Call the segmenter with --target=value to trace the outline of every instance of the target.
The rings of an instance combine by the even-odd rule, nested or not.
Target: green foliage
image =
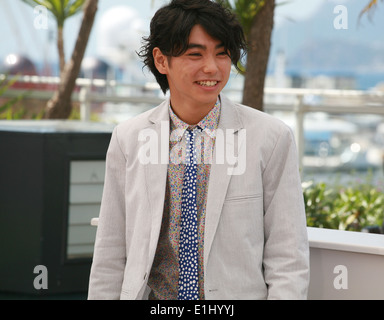
[[[81,120],[81,114],[79,108],[73,108],[69,117],[68,116],[68,120]],[[90,121],[95,122],[101,122],[100,117],[97,113],[93,113],[93,111],[90,116]]]
[[[41,5],[47,8],[50,13],[54,16],[58,26],[62,28],[66,19],[80,12],[81,12],[83,6],[86,0],[21,0],[24,2],[34,7],[34,6]]]
[[[232,1],[228,0],[215,0],[216,2],[221,4],[224,7],[230,10],[235,13],[239,21],[243,28],[244,32],[246,38],[248,38],[250,34],[252,24],[255,18],[265,4],[267,0],[236,0]],[[289,3],[289,1],[283,1],[285,2],[280,2],[275,5],[277,6],[284,5]]]
[[[324,182],[318,183],[308,182],[303,185],[303,192],[306,211],[307,221],[307,226],[312,227],[317,227],[333,229],[338,229],[339,221],[338,217],[335,213],[335,201],[337,196],[337,192],[332,188],[329,188]]]
[[[372,174],[368,174],[366,181],[357,180],[351,183],[347,186],[339,183],[327,184],[323,182],[318,183],[310,182],[303,183],[303,192],[305,204],[307,220],[308,227],[317,227],[333,229],[356,231],[361,231],[364,227],[375,226],[382,226],[384,215],[384,195],[382,185],[374,184]]]
[[[239,20],[243,28],[246,37],[248,37],[250,32],[252,23],[254,19],[260,10],[265,4],[265,0],[235,0],[232,6],[231,1],[227,0],[215,0],[219,3],[228,9],[234,12]]]
[[[24,107],[16,111],[12,108],[27,95],[27,92],[23,92],[17,96],[10,99],[1,105],[0,106],[0,119],[12,120],[16,119],[20,119],[24,116],[25,112]],[[8,75],[3,75],[5,76],[0,77],[0,98],[18,79],[18,75],[10,79]]]

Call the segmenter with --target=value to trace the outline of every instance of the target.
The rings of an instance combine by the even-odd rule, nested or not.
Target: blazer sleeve
[[[103,193],[94,249],[93,260],[90,275],[88,298],[89,300],[98,299],[96,300],[106,299],[111,300],[120,298],[123,277],[126,258],[125,229],[125,203],[124,196],[126,159],[120,147],[118,139],[118,125],[113,131],[106,158],[106,169]]]
[[[263,265],[266,283],[268,287],[268,299],[306,299],[309,285],[309,248],[307,236],[306,219],[304,203],[298,164],[297,150],[291,129],[284,125],[277,138],[263,173],[264,215],[265,238],[264,259]]]

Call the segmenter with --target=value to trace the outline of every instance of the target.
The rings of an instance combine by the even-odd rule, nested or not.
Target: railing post
[[[86,85],[82,86],[79,93],[80,111],[80,117],[81,121],[90,121],[91,108],[90,93],[90,85]]]
[[[297,148],[298,150],[299,166],[301,178],[303,178],[303,170],[304,168],[303,163],[305,143],[304,136],[304,116],[305,112],[303,106],[303,95],[297,95],[294,107],[295,119],[295,136]]]

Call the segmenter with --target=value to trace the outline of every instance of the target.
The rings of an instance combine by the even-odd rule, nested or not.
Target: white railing
[[[300,167],[303,167],[304,149],[304,119],[306,114],[317,112],[321,112],[329,114],[371,114],[384,116],[384,92],[378,91],[340,90],[318,89],[272,88],[265,88],[264,108],[266,112],[290,112],[293,116],[293,126],[299,155]],[[100,79],[77,79],[77,87],[72,96],[72,100],[80,103],[80,115],[82,121],[90,121],[92,103],[109,103],[113,104],[128,103],[132,105],[141,105],[155,106],[165,99],[157,84],[151,83],[140,85],[121,83],[114,80],[109,81]],[[52,97],[53,90],[42,90],[40,86],[57,86],[61,80],[57,77],[24,76],[18,78],[18,82],[26,85],[38,87],[28,92],[28,98],[48,100]],[[240,103],[241,89],[226,89],[224,92]],[[20,95],[20,89],[10,89],[5,92],[4,97],[14,97]],[[0,80],[4,79],[5,75],[0,75]]]

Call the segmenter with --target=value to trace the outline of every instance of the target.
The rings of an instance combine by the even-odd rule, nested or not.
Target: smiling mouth
[[[205,87],[213,87],[217,85],[218,83],[218,81],[197,81],[197,85],[198,84]]]

